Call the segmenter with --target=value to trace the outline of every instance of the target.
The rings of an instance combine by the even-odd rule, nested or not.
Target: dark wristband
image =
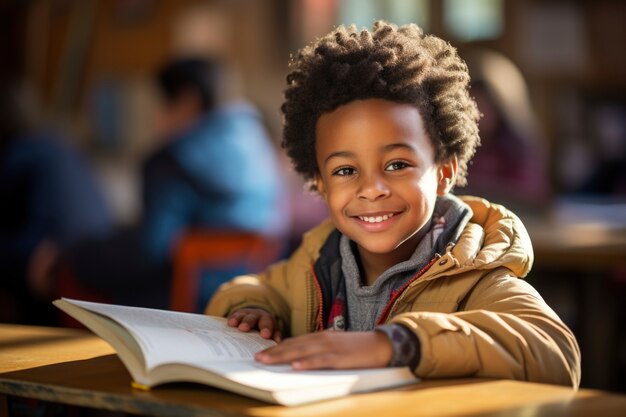
[[[393,352],[393,356],[387,367],[396,367],[409,366],[411,370],[415,370],[417,367],[421,358],[421,347],[419,339],[411,330],[400,324],[389,324],[376,327],[374,330],[386,334],[392,346]]]

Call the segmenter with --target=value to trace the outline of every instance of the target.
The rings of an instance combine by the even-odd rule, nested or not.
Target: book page
[[[203,362],[252,359],[255,353],[268,347],[275,345],[274,341],[264,339],[256,332],[244,333],[225,324],[227,319],[203,315],[134,307],[104,304],[65,299],[66,301],[86,309],[109,317],[125,327],[136,339],[146,357],[146,367],[150,369],[160,364],[167,363],[195,364]]]
[[[211,384],[263,400],[288,405],[293,405],[346,395],[352,393],[381,389],[416,383],[418,380],[408,367],[398,368],[390,368],[341,370],[294,371],[289,365],[276,365],[268,366],[249,360],[244,360],[237,362],[210,362],[198,364],[185,372],[187,380]],[[167,369],[157,368],[156,371],[163,380],[170,380]],[[206,370],[225,378],[217,383],[214,375],[207,379],[207,374],[203,374],[201,370]],[[271,399],[267,399],[267,392],[271,395]],[[170,376],[176,376],[175,372]]]

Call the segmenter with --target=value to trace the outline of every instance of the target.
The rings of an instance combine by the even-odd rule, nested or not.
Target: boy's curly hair
[[[372,32],[365,29],[358,31],[355,26],[340,26],[330,33],[306,46],[290,59],[284,103],[280,106],[284,116],[283,145],[297,170],[307,180],[312,180],[319,171],[315,155],[316,124],[320,116],[354,100],[376,98],[415,105],[419,110],[434,146],[436,162],[444,161],[454,156],[458,158],[457,185],[465,185],[468,163],[480,141],[477,123],[479,115],[475,102],[468,93],[469,78],[467,67],[450,44],[435,36],[425,35],[418,26],[411,24],[399,27],[383,21],[376,21]]]

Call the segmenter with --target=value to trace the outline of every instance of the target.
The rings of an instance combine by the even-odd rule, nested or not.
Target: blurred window
[[[455,38],[462,41],[466,41],[496,38],[500,36],[503,30],[504,20],[504,2],[501,0],[444,0],[443,5],[443,18],[446,31]]]
[[[399,25],[410,23],[415,23],[425,30],[428,30],[430,23],[430,0],[344,0],[339,2],[339,9],[338,18],[340,24],[354,24],[359,28],[364,26],[370,29],[374,20],[383,19]]]

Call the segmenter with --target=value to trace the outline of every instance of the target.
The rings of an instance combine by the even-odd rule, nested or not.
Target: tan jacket
[[[415,372],[420,377],[459,377],[470,376],[504,378],[567,385],[578,387],[580,380],[580,352],[574,335],[532,287],[522,279],[530,270],[533,259],[531,242],[524,227],[516,216],[502,207],[477,198],[461,197],[473,210],[473,217],[462,233],[456,245],[452,247],[398,297],[387,316],[387,323],[400,323],[413,330],[421,342],[421,360]],[[284,332],[295,336],[314,331],[319,321],[321,297],[313,276],[312,267],[327,237],[334,227],[330,221],[326,221],[306,234],[301,245],[288,260],[273,265],[264,273],[239,277],[221,287],[207,307],[206,314],[225,316],[235,310],[248,306],[264,308],[274,315]]]

